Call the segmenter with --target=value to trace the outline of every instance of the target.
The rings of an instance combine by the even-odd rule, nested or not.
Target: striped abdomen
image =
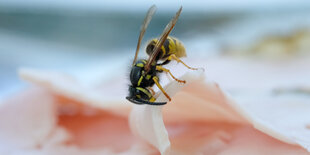
[[[160,52],[157,57],[157,60],[164,60],[168,58],[171,54],[175,54],[178,58],[187,56],[186,55],[186,52],[184,47],[182,43],[177,39],[173,37],[168,36],[166,40],[161,48]],[[158,41],[158,39],[152,39],[148,44],[146,50],[147,54],[150,56],[152,53],[155,46]]]

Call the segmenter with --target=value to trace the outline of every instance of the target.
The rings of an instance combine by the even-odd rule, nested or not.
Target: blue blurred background
[[[144,42],[159,35],[180,6],[183,5],[183,12],[172,34],[183,41],[188,51],[193,55],[211,56],[219,54],[226,46],[242,46],[268,34],[285,35],[297,30],[310,28],[310,0],[294,0],[288,1],[276,0],[260,1],[262,0],[246,1],[241,0],[233,1],[226,0],[222,1],[211,0],[207,1],[201,0],[180,2],[176,0],[168,1],[161,0],[157,1],[141,1],[135,0],[131,1],[111,0],[106,1],[96,0],[83,1],[79,0],[69,0],[65,1],[57,0],[0,0],[0,98],[19,90],[24,86],[24,82],[20,81],[17,75],[17,69],[22,66],[56,70],[71,73],[98,63],[110,64],[132,59],[136,45],[140,26],[147,10],[152,4],[156,4],[158,9],[145,35]]]

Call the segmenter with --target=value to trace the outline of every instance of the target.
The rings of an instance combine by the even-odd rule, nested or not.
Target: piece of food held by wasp
[[[180,62],[188,68],[194,70],[197,68],[192,68],[188,66],[182,61],[179,58],[187,55],[186,54],[185,49],[181,42],[175,38],[168,36],[171,31],[175,25],[182,10],[182,6],[178,11],[175,16],[168,24],[165,28],[159,39],[154,39],[149,42],[147,46],[146,51],[149,57],[148,59],[141,59],[137,60],[138,55],[141,42],[148,25],[156,9],[156,5],[152,5],[148,11],[141,28],[135,55],[130,74],[130,78],[131,84],[129,87],[129,96],[125,97],[131,102],[137,104],[162,105],[166,104],[168,102],[155,102],[156,98],[154,96],[155,93],[151,87],[155,84],[160,89],[167,98],[171,101],[170,97],[165,91],[159,82],[159,78],[156,74],[163,72],[169,73],[172,78],[180,83],[185,83],[185,80],[180,80],[173,76],[169,69],[164,68],[163,65],[167,64],[172,60]]]

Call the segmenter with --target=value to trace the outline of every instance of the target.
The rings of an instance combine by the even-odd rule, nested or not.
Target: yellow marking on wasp
[[[151,75],[146,75],[146,79],[148,80],[151,79]]]
[[[168,99],[170,102],[171,100],[171,99],[169,95],[167,94],[158,81],[158,77],[154,76],[153,79],[158,88],[159,88]]]
[[[170,71],[170,70],[165,68],[161,66],[156,66],[156,70],[161,71],[163,71],[169,73],[172,78],[178,82],[182,83],[186,83],[186,81],[177,79],[177,78],[173,76],[173,75]]]
[[[141,95],[135,95],[139,98],[141,98]]]
[[[139,63],[135,65],[138,67],[144,67],[144,64],[143,63]]]
[[[152,98],[148,101],[152,102],[155,102],[156,99],[153,97],[150,97]]]
[[[169,40],[169,54],[176,51],[176,44],[175,44],[173,39],[171,37]]]
[[[143,63],[146,64],[146,60],[142,60]]]
[[[173,54],[169,56],[168,59],[168,60],[172,60],[173,59],[177,61],[177,62],[181,62],[183,65],[189,69],[194,70],[198,70],[198,68],[194,68],[190,67],[187,65],[181,60]]]
[[[139,87],[143,79],[143,77],[142,75],[139,79],[138,84]]]
[[[152,96],[146,89],[139,87],[135,88],[141,91],[146,94],[150,99]]]
[[[166,53],[165,47],[163,46],[162,45],[161,49],[163,53],[162,55],[163,57]]]

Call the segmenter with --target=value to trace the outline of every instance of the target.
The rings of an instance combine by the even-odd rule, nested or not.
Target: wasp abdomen
[[[186,52],[184,47],[182,43],[177,39],[173,37],[168,36],[160,50],[159,54],[157,55],[156,60],[163,60],[167,59],[170,55],[174,54],[178,58],[186,56]],[[149,56],[151,56],[152,53],[155,46],[158,41],[158,39],[152,39],[148,44],[146,48],[146,51]]]

